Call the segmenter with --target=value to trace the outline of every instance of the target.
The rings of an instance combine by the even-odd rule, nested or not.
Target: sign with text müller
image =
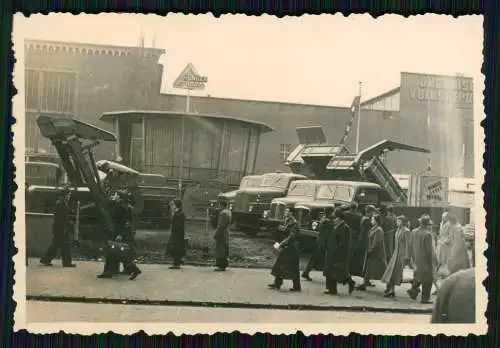
[[[204,90],[205,85],[208,81],[208,78],[197,73],[193,65],[190,62],[183,70],[177,79],[173,82],[173,88],[192,90]]]

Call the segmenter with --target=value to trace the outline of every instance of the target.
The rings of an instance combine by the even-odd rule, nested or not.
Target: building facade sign
[[[474,87],[472,78],[459,75],[453,76],[435,75],[402,72],[401,76],[400,99],[400,115],[407,128],[415,132],[418,142],[431,150],[427,160],[433,172],[439,175],[452,177],[457,176],[474,177],[474,136],[473,109]]]
[[[179,76],[174,82],[173,86],[174,88],[192,90],[205,90],[205,85],[208,81],[207,77],[199,75],[196,71],[193,65],[190,62],[184,69]]]
[[[404,100],[406,98],[412,102],[423,103],[435,103],[448,104],[460,108],[472,109],[473,105],[473,82],[472,78],[459,76],[443,76],[409,73],[402,73],[401,80],[401,91],[403,95],[400,97]]]

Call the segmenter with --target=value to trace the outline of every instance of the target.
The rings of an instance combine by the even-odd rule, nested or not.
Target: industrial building
[[[185,110],[186,96],[160,93],[163,66],[157,62],[165,50],[152,48],[107,46],[62,42],[27,40],[25,44],[26,80],[26,148],[32,151],[52,151],[51,147],[38,133],[35,120],[39,113],[51,113],[74,117],[112,131],[116,131],[111,115],[129,110],[148,111],[164,116],[168,114],[170,121],[180,120]],[[393,173],[410,174],[426,171],[429,167],[437,175],[474,177],[473,86],[472,79],[461,76],[440,76],[401,72],[401,85],[370,100],[361,101],[360,149],[384,139],[390,139],[431,149],[431,155],[389,152],[383,160]],[[241,134],[242,143],[230,146],[239,148],[252,141],[252,131],[261,133],[254,164],[251,154],[234,160],[230,167],[245,169],[239,173],[260,173],[278,170],[287,170],[283,162],[299,141],[295,131],[296,127],[314,125],[322,126],[331,144],[339,141],[351,116],[351,106],[340,107],[220,98],[190,96],[191,112],[199,118],[191,118],[190,122],[216,122],[218,127],[222,127],[221,119],[231,119],[239,125],[225,130],[229,133]],[[153,162],[168,162],[173,158],[180,158],[179,146],[166,150],[175,152],[169,160],[154,157],[160,155],[147,152],[148,145],[140,148],[141,156],[132,158],[131,165],[153,173],[164,169],[157,168]],[[96,149],[96,159],[115,158],[126,150],[110,145],[103,145]],[[195,159],[209,149],[195,146],[184,152]],[[169,146],[146,139],[148,132],[143,132],[140,138],[153,149],[157,146]],[[221,170],[219,159],[212,153],[211,169]],[[355,135],[351,134],[346,144],[349,149],[355,149]],[[179,169],[161,173],[174,176],[179,175]],[[149,159],[150,164],[134,162]],[[172,159],[171,167],[180,167]],[[262,132],[273,128],[272,132]]]

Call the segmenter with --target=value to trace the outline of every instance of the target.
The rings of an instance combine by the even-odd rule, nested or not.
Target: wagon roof
[[[145,110],[127,110],[125,111],[116,111],[103,113],[100,119],[105,122],[112,123],[115,117],[125,118],[126,117],[131,118],[153,117],[158,116],[167,118],[169,117],[178,116],[196,118],[207,118],[223,120],[228,120],[238,122],[257,127],[264,133],[272,132],[274,129],[270,126],[262,122],[228,116],[223,115],[207,114],[165,111]]]

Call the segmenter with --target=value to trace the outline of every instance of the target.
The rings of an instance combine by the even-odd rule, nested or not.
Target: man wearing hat
[[[182,259],[185,254],[185,227],[186,217],[183,211],[182,206],[182,201],[179,199],[175,199],[173,203],[175,208],[172,218],[171,231],[169,239],[167,246],[166,254],[169,254],[173,260],[173,264],[169,269],[179,269],[182,262]]]
[[[228,202],[224,200],[220,202],[221,210],[218,214],[216,231],[214,235],[215,245],[216,266],[215,271],[221,272],[226,270],[228,265],[229,245],[229,230],[232,218],[231,212],[228,208]]]
[[[384,232],[384,244],[386,251],[387,262],[389,261],[394,251],[395,235],[397,227],[396,216],[394,212],[394,205],[388,205],[385,209],[385,214],[383,214],[383,223],[382,227]]]
[[[70,212],[71,210],[69,205],[71,194],[69,187],[65,186],[60,193],[60,195],[56,203],[52,228],[53,239],[51,244],[44,255],[39,262],[46,266],[52,266],[52,261],[55,257],[58,250],[60,250],[63,267],[76,267],[72,262],[70,247],[69,234],[71,225],[70,218]]]
[[[360,221],[359,228],[359,233],[357,238],[352,242],[354,243],[350,265],[350,271],[352,275],[357,276],[363,276],[363,270],[368,243],[369,232],[372,226],[371,223],[371,218],[376,208],[372,205],[367,205],[364,209],[364,214]],[[368,286],[372,286],[373,284],[369,282]]]
[[[430,228],[430,219],[429,215],[422,215],[419,219],[419,227],[418,227],[412,231],[412,239],[411,244],[412,260],[414,272],[414,277],[411,289],[407,291],[408,295],[415,301],[420,291],[420,285],[422,287],[421,303],[427,304],[432,303],[430,300],[431,290],[434,278],[435,255],[434,252],[433,237]]]

